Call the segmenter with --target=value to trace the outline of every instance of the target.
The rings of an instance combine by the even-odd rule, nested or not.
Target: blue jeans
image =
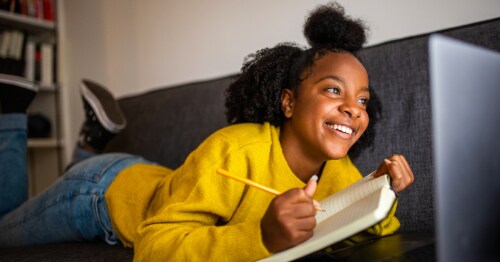
[[[116,244],[118,239],[112,227],[104,197],[106,190],[119,172],[125,168],[137,163],[150,163],[142,158],[125,154],[105,154],[93,157],[81,151],[77,156],[89,158],[75,164],[49,188],[37,196],[27,201],[27,186],[26,149],[27,141],[26,116],[21,114],[0,115],[0,246],[20,246],[70,241],[103,240],[110,244]]]

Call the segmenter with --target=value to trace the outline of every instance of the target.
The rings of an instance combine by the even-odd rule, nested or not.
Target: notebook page
[[[345,239],[377,223],[387,216],[390,211],[395,200],[396,196],[389,186],[385,186],[373,192],[355,203],[348,208],[340,211],[326,219],[321,223],[316,226],[313,237],[299,245],[278,253],[261,261],[289,261],[309,254]]]
[[[325,219],[329,217],[362,198],[377,190],[385,185],[390,186],[390,180],[388,175],[384,175],[377,178],[374,178],[372,173],[361,180],[348,187],[343,190],[336,193],[326,198],[319,202],[320,206],[326,211],[321,212],[317,212],[316,217],[317,223],[319,223]]]

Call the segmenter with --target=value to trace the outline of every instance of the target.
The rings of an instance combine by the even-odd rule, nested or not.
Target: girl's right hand
[[[315,179],[310,179],[304,189],[298,188],[292,189],[274,198],[271,202],[264,216],[261,221],[261,227],[263,242],[269,252],[274,253],[299,244],[310,238],[313,234],[313,230],[316,226],[316,222],[315,218],[316,210],[311,196],[314,194],[317,184]]]

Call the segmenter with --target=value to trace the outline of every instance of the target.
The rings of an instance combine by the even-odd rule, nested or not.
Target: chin
[[[348,154],[351,144],[350,143],[346,143],[343,140],[344,143],[339,143],[339,141],[335,141],[335,143],[327,143],[323,145],[323,152],[326,156],[328,159],[332,160],[340,159],[344,157]]]
[[[328,152],[328,158],[331,160],[335,160],[340,159],[344,157],[348,154],[348,150],[340,150],[336,151],[332,151]]]

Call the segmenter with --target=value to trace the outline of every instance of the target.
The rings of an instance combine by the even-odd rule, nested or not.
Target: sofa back
[[[364,175],[377,168],[382,159],[394,153],[404,154],[409,162],[415,175],[415,183],[400,196],[397,215],[402,224],[401,231],[410,232],[425,232],[434,231],[433,174],[431,124],[431,112],[429,92],[428,55],[427,42],[429,34],[393,41],[366,48],[360,52],[361,59],[369,73],[370,83],[382,101],[383,117],[377,126],[374,147],[362,152],[353,160]],[[148,159],[172,168],[178,167],[195,147],[214,131],[226,125],[224,102],[224,91],[230,83],[232,75],[218,79],[165,88],[134,96],[120,99],[119,103],[128,121],[126,129],[111,141],[105,151],[110,152],[126,152],[141,155]],[[500,19],[493,20],[438,32],[449,36],[500,51]]]
[[[232,76],[227,76],[221,78],[176,86],[168,88],[163,88],[142,94],[119,99],[119,104],[127,120],[127,126],[122,132],[110,141],[104,152],[124,152],[142,156],[147,159],[171,168],[175,168],[181,165],[188,155],[192,151],[207,137],[216,130],[226,126],[224,92],[226,88],[231,82]]]
[[[394,153],[403,154],[407,159],[411,166],[415,176],[414,184],[400,196],[397,212],[397,216],[402,224],[402,230],[419,232],[426,231],[434,231],[434,194],[432,132],[428,61],[428,34],[394,41],[366,48],[360,52],[361,59],[369,74],[370,84],[380,98],[382,105],[382,118],[376,126],[376,136],[374,145],[371,149],[363,151],[353,161],[364,175],[377,168],[382,159]],[[496,50],[500,50],[500,19],[488,21],[437,32],[459,39]]]

